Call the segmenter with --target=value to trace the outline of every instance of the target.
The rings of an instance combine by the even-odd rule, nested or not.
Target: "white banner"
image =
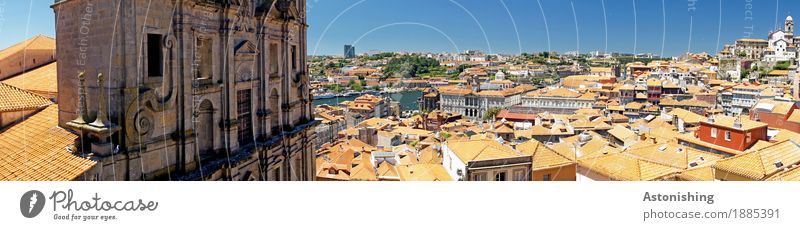
[[[565,182],[405,182],[96,182],[0,182],[0,220],[5,228],[11,226],[33,229],[164,229],[239,229],[251,227],[262,229],[519,229],[559,228],[568,229],[588,228],[599,229],[620,228],[673,229],[742,229],[756,227],[761,229],[795,227],[800,217],[799,183],[731,182],[615,182],[589,183]]]

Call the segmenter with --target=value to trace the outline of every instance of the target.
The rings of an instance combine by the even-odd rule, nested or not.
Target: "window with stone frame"
[[[210,38],[198,37],[196,43],[196,59],[197,63],[196,70],[196,79],[212,79],[213,56],[212,41]]]
[[[242,146],[253,143],[252,119],[251,115],[252,111],[251,106],[251,92],[250,88],[245,90],[239,90],[237,93],[237,102],[238,126],[238,137],[239,145]]]
[[[472,176],[471,180],[474,181],[485,181],[486,179],[486,173],[473,173]]]
[[[495,179],[493,180],[498,181],[506,181],[507,177],[506,172],[497,172],[495,175]]]
[[[298,66],[298,62],[297,47],[296,45],[292,45],[291,48],[292,67],[293,68],[291,69],[296,71]]]
[[[271,43],[269,46],[269,72],[270,76],[278,75],[279,71],[279,59],[278,44],[276,43]]]
[[[162,35],[158,34],[147,34],[146,40],[147,56],[147,76],[152,77],[159,77],[163,76],[163,52]]]

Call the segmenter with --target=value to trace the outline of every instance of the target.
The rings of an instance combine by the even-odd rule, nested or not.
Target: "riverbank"
[[[417,101],[422,95],[422,91],[416,90],[407,90],[402,92],[396,93],[385,93],[380,96],[389,96],[393,101],[400,101],[401,111],[414,110],[418,109]],[[352,95],[354,96],[338,97],[322,99],[315,99],[312,104],[316,106],[324,104],[331,105],[337,105],[342,102],[347,101],[352,101],[359,96]]]

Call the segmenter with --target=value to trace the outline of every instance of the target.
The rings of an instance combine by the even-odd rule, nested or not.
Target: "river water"
[[[408,92],[399,93],[383,94],[383,96],[387,96],[391,97],[395,101],[399,101],[401,106],[401,111],[414,110],[418,110],[417,99],[422,96],[422,91],[406,91]],[[325,104],[332,105],[338,105],[338,103],[345,101],[352,101],[358,96],[351,96],[349,97],[341,97],[326,99],[317,99],[312,102],[314,106]]]

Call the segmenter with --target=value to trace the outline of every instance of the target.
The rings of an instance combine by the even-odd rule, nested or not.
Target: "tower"
[[[344,58],[353,58],[356,56],[355,53],[355,46],[351,45],[345,45],[344,48]]]
[[[792,34],[793,32],[793,20],[792,16],[787,16],[786,20],[785,21],[785,26],[784,31],[787,33]]]
[[[216,0],[153,1],[151,5],[141,0],[117,1],[101,4],[86,0],[57,0],[52,6],[58,21],[56,25],[56,50],[59,63],[57,71],[60,76],[79,76],[58,78],[59,126],[81,134],[83,146],[79,151],[105,167],[94,177],[100,180],[314,180],[314,126],[319,123],[313,117],[306,62],[307,56],[306,0]],[[87,16],[93,20],[113,23],[86,23]],[[92,31],[88,35],[74,31]]]

